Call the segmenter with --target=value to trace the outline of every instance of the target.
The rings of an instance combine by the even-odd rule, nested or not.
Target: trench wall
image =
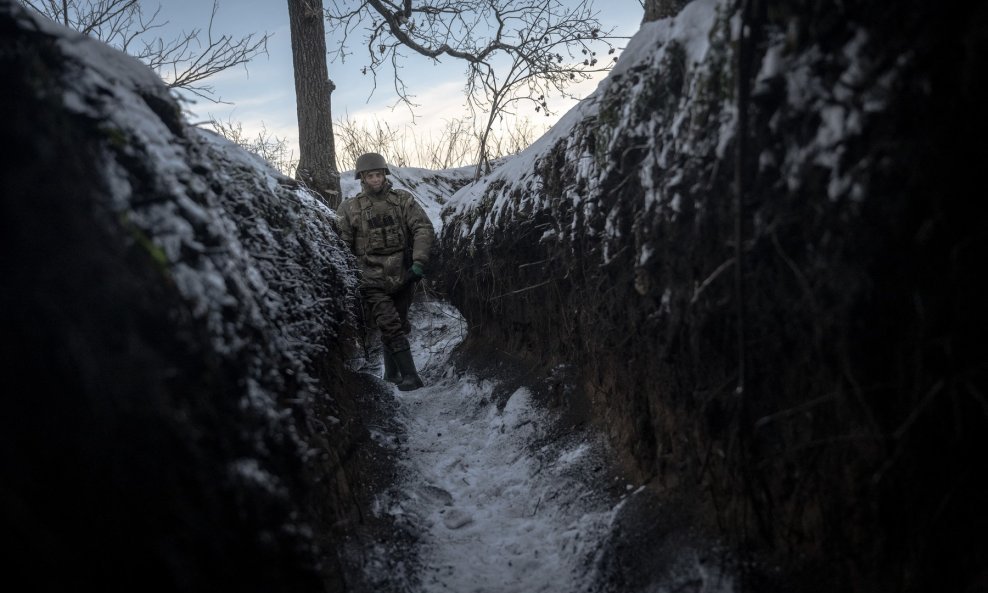
[[[533,159],[529,182],[495,181],[471,208],[447,210],[440,245],[444,287],[471,325],[470,341],[491,343],[554,375],[565,374],[578,389],[555,393],[555,405],[589,407],[593,421],[608,434],[629,473],[660,492],[689,492],[703,509],[701,516],[753,565],[746,577],[755,590],[821,591],[846,590],[922,591],[949,585],[960,591],[984,578],[984,489],[975,483],[986,445],[985,366],[975,327],[985,326],[974,278],[984,249],[985,223],[975,212],[979,144],[987,123],[978,103],[985,98],[985,10],[969,7],[950,12],[916,3],[890,8],[876,2],[787,4],[760,2],[745,17],[726,7],[708,38],[712,48],[699,66],[686,63],[687,51],[671,41],[659,61],[624,70],[597,98],[598,110]],[[732,32],[743,19],[753,36],[741,44]]]

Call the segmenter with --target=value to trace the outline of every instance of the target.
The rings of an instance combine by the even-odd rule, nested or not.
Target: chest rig
[[[378,199],[373,199],[365,195],[359,197],[358,226],[360,232],[355,241],[358,254],[377,255],[389,255],[404,250],[407,242],[405,227],[398,195],[389,192],[385,197]]]

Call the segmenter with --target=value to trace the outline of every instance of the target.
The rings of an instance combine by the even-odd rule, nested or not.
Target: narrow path
[[[417,537],[414,566],[391,574],[388,589],[418,593],[573,593],[610,590],[603,567],[620,509],[643,489],[627,484],[608,483],[609,462],[605,444],[591,434],[560,430],[556,417],[536,405],[528,388],[518,388],[505,399],[495,382],[455,372],[448,356],[465,334],[465,325],[457,311],[446,303],[430,302],[413,305],[413,347],[418,368],[426,379],[427,387],[411,392],[393,391],[398,403],[397,422],[404,430],[399,445],[400,482],[377,498],[375,511],[401,524]],[[700,586],[681,588],[683,574],[674,589],[648,587],[648,591],[730,591],[730,587],[708,587],[710,579],[697,578],[692,560],[686,580]],[[393,554],[393,547],[379,546],[377,554]],[[380,567],[395,563],[380,559],[367,565]],[[393,442],[393,434],[378,437]]]
[[[581,438],[550,438],[550,416],[533,405],[531,394],[525,387],[512,393],[501,410],[495,402],[496,383],[454,373],[447,357],[466,331],[462,319],[453,307],[440,303],[417,303],[412,316],[415,326],[412,338],[416,362],[429,383],[426,388],[404,393],[395,390],[406,441],[402,443],[401,483],[379,500],[379,510],[411,525],[421,536],[417,552],[421,568],[409,590],[430,592],[575,592],[591,590],[602,542],[616,509],[607,498],[587,485],[588,477],[601,468],[594,445]]]

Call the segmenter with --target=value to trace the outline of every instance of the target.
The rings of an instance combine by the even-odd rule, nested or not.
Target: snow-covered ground
[[[427,387],[407,393],[390,387],[397,403],[399,434],[382,427],[371,429],[374,439],[398,458],[400,481],[376,497],[374,512],[407,532],[416,543],[415,550],[401,549],[404,541],[378,541],[364,559],[369,581],[383,590],[422,593],[570,593],[617,590],[607,584],[607,559],[623,506],[637,497],[652,496],[640,485],[614,482],[615,471],[603,437],[590,429],[562,430],[556,413],[539,405],[529,388],[521,387],[506,395],[504,384],[455,369],[450,355],[467,334],[467,323],[453,306],[430,294],[414,302],[410,314],[413,357]],[[468,180],[473,168],[436,171],[391,166],[393,185],[413,192],[440,233],[444,230],[440,212],[453,191],[437,182],[437,177],[452,182]],[[706,593],[732,593],[733,581],[699,559],[694,549],[682,549],[670,570],[645,590],[659,592],[687,590]],[[380,376],[380,342],[373,332],[365,337],[367,350],[350,364]],[[351,171],[342,173],[343,195],[351,197],[360,191]]]
[[[584,436],[549,438],[552,415],[536,406],[528,388],[517,388],[500,409],[494,393],[498,383],[454,371],[448,355],[465,334],[465,324],[454,308],[442,302],[424,302],[413,305],[413,351],[428,386],[412,392],[393,391],[397,398],[404,441],[398,445],[402,478],[395,488],[378,496],[375,512],[391,516],[420,534],[418,554],[421,570],[416,579],[423,592],[573,592],[591,590],[601,545],[619,505],[604,493],[604,484],[593,484],[593,474],[603,466],[600,446]],[[381,435],[389,443],[392,435]]]
[[[466,323],[455,308],[441,300],[423,299],[413,304],[410,317],[414,328],[410,337],[417,367],[427,383],[426,387],[408,393],[391,388],[398,403],[401,439],[382,430],[373,436],[400,457],[401,482],[377,496],[375,512],[402,525],[419,540],[415,554],[418,570],[397,571],[385,578],[388,590],[432,592],[574,592],[592,590],[603,544],[621,502],[606,494],[608,484],[598,483],[606,466],[601,442],[584,434],[550,435],[553,415],[536,405],[528,388],[518,388],[506,399],[496,396],[497,382],[455,371],[449,356],[466,335]],[[436,172],[392,166],[391,182],[417,196],[438,230],[442,230],[441,204],[451,193],[426,177],[438,175],[454,180],[472,175],[472,168]],[[379,345],[375,335],[368,335],[366,358],[353,363],[380,376]],[[382,557],[396,552],[393,545],[381,544],[374,552],[380,557],[367,563],[372,567],[395,565]],[[347,171],[341,177],[347,198],[359,192],[359,185]],[[382,583],[378,573],[367,580]]]
[[[609,580],[607,559],[623,506],[639,497],[653,496],[642,486],[614,482],[615,471],[602,436],[589,429],[565,429],[556,413],[541,406],[527,387],[516,388],[505,400],[503,383],[455,369],[450,355],[466,334],[466,323],[451,304],[426,299],[413,304],[411,313],[413,354],[427,387],[409,393],[390,388],[397,402],[397,432],[375,427],[372,438],[398,456],[399,482],[376,496],[373,512],[406,530],[416,542],[415,550],[404,550],[397,542],[379,541],[367,555],[368,582],[377,583],[381,590],[423,593],[570,593],[617,590]],[[709,563],[696,548],[688,547],[674,552],[656,581],[637,591],[663,592],[733,593],[733,580]],[[373,358],[362,362],[365,369],[380,376],[379,361]],[[393,556],[414,560],[396,562]]]

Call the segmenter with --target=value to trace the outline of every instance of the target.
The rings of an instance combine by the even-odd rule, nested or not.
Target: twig
[[[715,269],[699,286],[695,291],[690,301],[690,305],[695,304],[702,293],[714,280],[734,263],[736,257],[731,257]]]
[[[507,293],[491,297],[489,300],[496,300],[504,297],[513,295],[528,291],[551,283],[553,280],[552,278],[541,283],[523,288]]]
[[[535,516],[542,501],[542,496],[540,496],[535,506],[531,515],[531,516]]]
[[[824,395],[790,408],[779,411],[762,417],[755,422],[754,427],[756,430],[774,421],[784,417],[810,409],[818,405],[831,401],[836,398],[837,392],[831,392]]]
[[[546,258],[544,259],[519,265],[518,268],[520,270],[524,268],[545,263],[545,262],[550,261],[551,258]]]
[[[897,439],[901,439],[918,418],[921,413],[942,389],[944,385],[942,378],[932,387],[918,406],[916,406],[908,417],[892,435]]]

